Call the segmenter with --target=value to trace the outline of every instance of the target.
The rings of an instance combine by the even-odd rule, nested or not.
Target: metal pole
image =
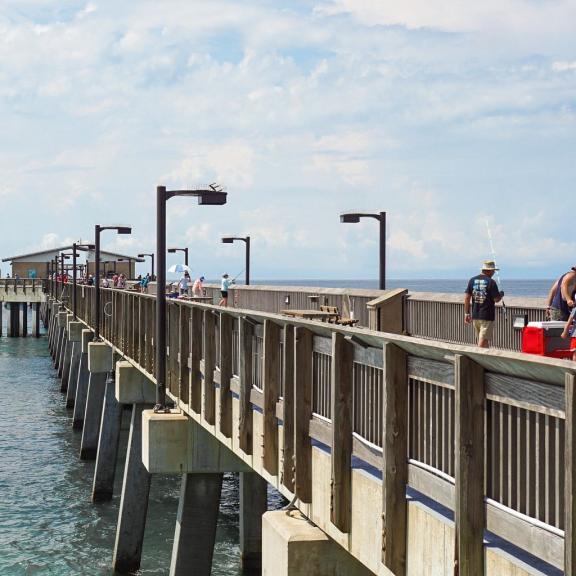
[[[151,254],[151,280],[155,279],[154,278],[155,266],[155,254]]]
[[[73,319],[77,321],[77,299],[76,294],[77,276],[77,272],[76,268],[77,264],[77,244],[73,242],[73,255],[72,253],[73,261],[73,286],[72,290],[73,310]]]
[[[248,235],[245,240],[246,244],[246,260],[245,271],[246,285],[250,285],[250,238]]]
[[[185,255],[185,265],[188,266],[189,264],[189,249],[187,248],[184,249]]]
[[[157,186],[157,244],[156,248],[157,262],[156,305],[156,340],[155,344],[156,352],[156,378],[157,382],[155,411],[165,411],[166,395],[165,377],[166,369],[166,248],[166,188],[162,186]]]
[[[60,253],[61,265],[60,267],[61,271],[61,275],[60,273],[61,278],[60,280],[61,284],[61,288],[60,297],[61,298],[60,309],[61,311],[64,307],[63,303],[64,293],[64,255]]]
[[[379,287],[382,291],[386,289],[386,212],[380,212],[379,222],[380,228],[380,248],[379,246],[380,254],[379,282]]]
[[[99,340],[100,334],[100,262],[100,226],[96,224],[95,229],[95,300],[95,319],[94,323],[95,327],[95,341]]]

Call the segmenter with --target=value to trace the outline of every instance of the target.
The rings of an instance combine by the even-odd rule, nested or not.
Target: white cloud
[[[576,61],[570,61],[562,62],[558,61],[560,62],[554,62],[552,65],[552,69],[556,72],[576,71]]]

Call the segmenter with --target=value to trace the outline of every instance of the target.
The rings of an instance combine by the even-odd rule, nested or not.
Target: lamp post
[[[340,215],[340,223],[358,223],[361,218],[372,218],[379,221],[380,236],[379,245],[379,290],[385,290],[386,282],[386,212],[374,213],[357,213],[344,213]]]
[[[184,252],[185,256],[185,265],[188,266],[189,264],[189,250],[186,246],[186,248],[168,248],[167,252],[170,253],[175,253],[179,251]]]
[[[73,243],[72,253],[73,263],[73,292],[72,296],[73,300],[73,316],[74,320],[77,320],[77,296],[76,292],[77,282],[77,262],[78,250],[86,251],[95,249],[95,245],[91,244]]]
[[[64,298],[64,279],[65,269],[64,260],[72,258],[71,254],[60,253],[57,257],[60,263],[60,274],[62,289],[61,293],[61,297],[60,310],[63,310],[64,306],[63,302]]]
[[[169,199],[176,196],[185,196],[198,197],[198,205],[222,205],[226,203],[227,193],[220,190],[215,185],[211,185],[209,189],[187,190],[179,190],[169,191],[163,186],[157,186],[157,241],[156,250],[157,258],[156,311],[156,368],[155,372],[157,383],[155,412],[166,412],[166,282],[166,204]]]
[[[154,275],[155,253],[144,253],[142,254],[138,254],[138,257],[141,258],[148,256],[151,258],[151,279],[155,278],[154,277]]]
[[[245,275],[246,285],[250,284],[250,236],[242,237],[225,236],[221,238],[221,243],[232,244],[236,240],[245,242]]]
[[[123,226],[107,226],[95,225],[95,276],[95,336],[94,340],[98,341],[100,337],[100,255],[100,235],[103,230],[116,230],[118,234],[131,234],[132,230],[131,227]]]

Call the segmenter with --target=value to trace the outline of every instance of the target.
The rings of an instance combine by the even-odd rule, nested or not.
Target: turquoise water
[[[128,412],[125,415],[114,499],[109,503],[93,505],[90,500],[94,464],[79,461],[80,433],[71,430],[70,411],[66,409],[47,347],[47,338],[9,339],[4,337],[0,339],[0,576],[41,575],[109,575],[114,542],[128,429]],[[141,574],[146,575],[168,574],[180,483],[180,478],[155,476],[152,483]],[[231,475],[225,477],[215,553],[213,575],[239,576],[238,519],[238,491],[237,478]],[[269,507],[279,507],[281,497],[272,495]]]

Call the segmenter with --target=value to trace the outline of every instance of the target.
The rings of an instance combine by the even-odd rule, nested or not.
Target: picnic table
[[[338,317],[338,313],[334,312],[330,312],[313,309],[304,310],[290,309],[282,310],[282,314],[288,316],[296,318],[325,321]]]

